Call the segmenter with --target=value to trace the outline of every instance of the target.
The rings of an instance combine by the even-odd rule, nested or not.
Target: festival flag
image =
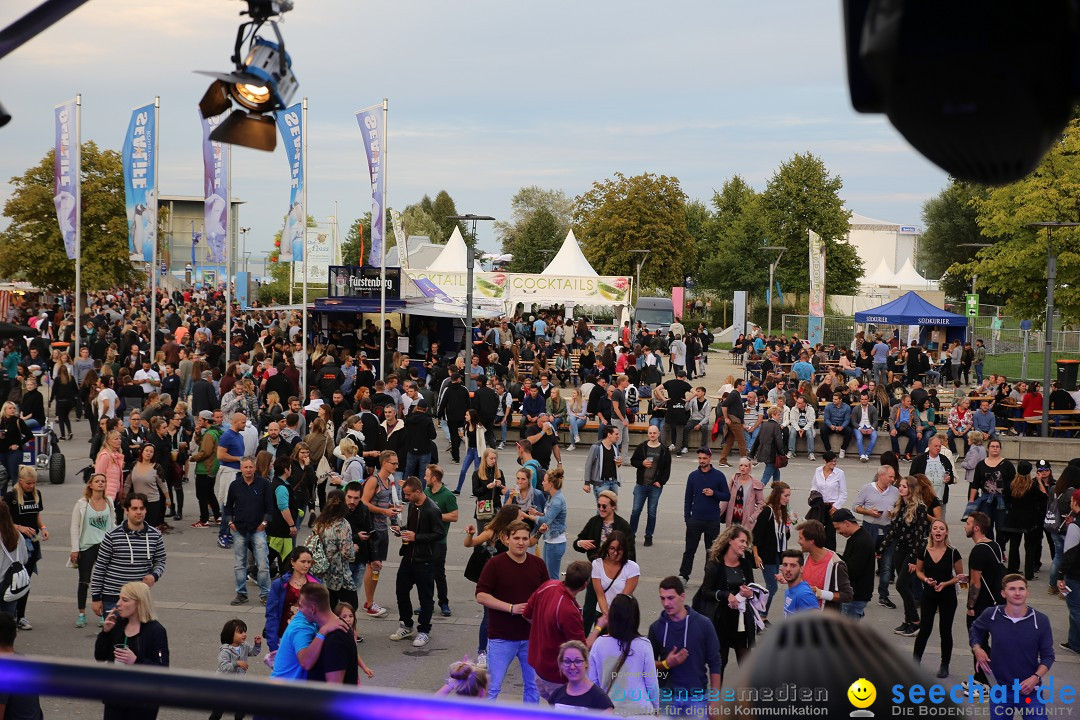
[[[277,114],[276,120],[283,142],[291,173],[290,205],[287,215],[280,248],[279,262],[303,261],[306,221],[306,209],[303,203],[305,197],[304,190],[306,180],[304,173],[305,129],[303,125],[302,103],[297,103]]]
[[[823,323],[825,300],[825,270],[826,252],[824,240],[816,233],[811,230],[807,232],[809,237],[809,284],[810,290],[808,318],[808,340],[812,346],[823,342]]]
[[[75,259],[77,254],[76,241],[76,229],[80,223],[78,202],[81,165],[80,138],[78,137],[76,101],[73,99],[55,107],[55,154],[54,177],[54,203],[68,259]]]
[[[126,208],[129,233],[129,254],[133,256],[141,255],[145,262],[152,262],[157,230],[157,190],[154,157],[156,150],[155,105],[151,103],[133,110],[122,149],[122,160],[124,176]]]
[[[229,166],[226,148],[223,143],[210,140],[210,133],[228,116],[227,112],[215,117],[203,118],[204,199],[205,218],[204,223],[205,237],[208,248],[209,260],[214,263],[224,263],[226,259],[226,245],[228,233],[229,210],[228,205]]]
[[[383,153],[384,141],[382,117],[383,105],[376,105],[360,111],[356,113],[356,118],[362,131],[369,168],[371,188],[372,206],[371,244],[368,265],[380,266],[385,233],[385,213],[382,206],[384,179],[384,158]]]

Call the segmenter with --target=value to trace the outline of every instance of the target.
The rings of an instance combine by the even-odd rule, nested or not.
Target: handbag
[[[487,563],[497,552],[495,546],[486,544],[474,547],[472,554],[467,562],[464,572],[464,577],[469,580],[475,583],[479,581],[482,572]]]
[[[777,469],[782,469],[787,467],[789,460],[788,456],[784,454],[777,453],[774,459],[774,467]]]

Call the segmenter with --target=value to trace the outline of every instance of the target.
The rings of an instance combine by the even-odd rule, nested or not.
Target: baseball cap
[[[1041,459],[1037,461],[1035,468],[1037,472],[1044,470],[1050,471],[1051,469],[1050,463],[1045,459]]]
[[[213,421],[213,413],[208,410],[204,410],[199,412],[199,418],[204,420]]]
[[[831,522],[835,523],[842,522],[857,522],[857,521],[853,513],[848,509],[844,508],[840,508],[831,515]]]
[[[416,402],[416,407],[422,409],[427,409],[429,406],[428,400],[421,398]]]

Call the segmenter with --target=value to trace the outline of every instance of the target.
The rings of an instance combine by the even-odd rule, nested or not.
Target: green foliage
[[[342,260],[345,265],[363,265],[365,258],[360,258],[360,247],[362,238],[365,256],[370,249],[370,221],[371,215],[370,210],[351,224],[342,243]],[[361,226],[363,233],[361,237]]]
[[[768,281],[768,258],[763,257],[759,250],[767,233],[761,196],[739,176],[735,175],[724,183],[722,189],[714,194],[712,201],[714,211],[710,220],[712,231],[705,240],[698,243],[700,263],[699,284],[726,296],[737,290],[748,290],[763,297]]]
[[[513,253],[513,261],[510,266],[510,271],[526,273],[541,273],[563,242],[565,235],[555,215],[545,207],[540,207],[531,213],[520,229],[515,230],[515,235],[509,243],[504,240],[503,247],[504,251]]]
[[[75,284],[75,263],[67,258],[53,203],[54,151],[50,149],[40,163],[26,170],[24,174],[11,179],[12,194],[5,203],[3,214],[11,222],[0,234],[0,277],[25,280],[39,287],[55,290],[73,288]],[[135,269],[129,258],[128,237],[121,157],[117,151],[99,149],[94,142],[85,142],[82,147],[82,208],[81,223],[82,289],[93,290],[132,284],[145,275]]]
[[[979,223],[984,238],[1007,238],[980,251],[970,270],[978,275],[976,288],[1007,297],[1006,314],[1029,319],[1041,325],[1045,317],[1048,240],[1048,231],[1043,228],[1028,228],[1028,224],[1038,222],[1079,222],[1080,218],[1080,124],[1075,118],[1069,124],[1061,141],[1055,144],[1035,171],[1022,180],[990,190],[986,197],[975,200]],[[1053,247],[1058,256],[1055,303],[1066,323],[1080,322],[1080,235],[1076,228],[1061,228],[1053,230]]]
[[[573,217],[573,201],[561,190],[549,190],[534,186],[522,187],[511,200],[511,221],[496,221],[494,225],[495,233],[501,244],[501,251],[515,256],[510,269],[517,272],[540,272],[551,258],[551,253],[543,254],[540,250],[557,250],[570,229]],[[542,244],[534,245],[538,241]]]
[[[462,222],[447,219],[451,217],[460,215],[453,199],[446,190],[441,190],[433,200],[426,194],[417,205],[429,216],[433,219],[438,231],[437,235],[429,235],[433,243],[444,244],[449,240],[455,226],[458,226],[466,245],[474,246],[477,238],[469,232]]]
[[[846,241],[850,214],[843,206],[840,196],[842,179],[830,174],[822,159],[809,153],[797,154],[781,165],[768,182],[761,199],[765,216],[768,244],[787,247],[776,276],[784,292],[805,293],[809,292],[809,265],[808,230],[812,230],[823,238],[826,248],[826,292],[830,294],[856,294],[864,271],[863,264],[854,247]]]
[[[700,272],[700,261],[704,256],[701,251],[702,247],[710,242],[710,236],[714,231],[712,215],[705,203],[699,200],[693,200],[686,203],[686,221],[688,231],[693,240],[693,251],[686,254],[684,260],[683,275],[694,278],[695,282],[699,282]]]
[[[576,199],[574,221],[584,254],[600,275],[634,275],[639,257],[631,249],[650,249],[651,253],[645,261],[641,276],[641,288],[668,288],[683,284],[687,256],[695,252],[692,237],[687,226],[686,197],[677,178],[648,173],[628,178],[617,172],[614,178],[594,183],[592,189]]]
[[[926,230],[919,240],[917,262],[922,274],[930,279],[943,277],[952,264],[965,262],[973,258],[978,248],[962,247],[967,244],[991,242],[982,234],[978,221],[977,200],[986,199],[990,189],[972,183],[950,179],[950,184],[936,196],[923,203],[922,217]]]

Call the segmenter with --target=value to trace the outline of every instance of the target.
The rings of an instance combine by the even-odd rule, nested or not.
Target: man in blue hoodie
[[[686,526],[685,543],[679,574],[684,583],[688,582],[698,545],[704,535],[706,554],[720,532],[726,504],[730,498],[730,492],[726,477],[723,472],[711,465],[712,451],[709,447],[701,447],[697,452],[699,466],[688,477],[684,498],[684,521]]]
[[[970,630],[970,642],[976,662],[981,669],[992,672],[996,684],[1006,688],[1005,702],[997,702],[991,697],[991,718],[1003,718],[1014,714],[1018,716],[1040,716],[1044,714],[1044,701],[1038,689],[1055,660],[1052,633],[1048,616],[1027,606],[1029,592],[1027,580],[1022,575],[1013,573],[1002,578],[1002,594],[1006,603],[985,609],[973,623]],[[990,657],[984,647],[989,637],[997,651]],[[974,688],[972,694],[980,694]]]
[[[649,636],[653,649],[660,687],[660,715],[666,717],[705,717],[711,713],[720,715],[719,694],[722,676],[722,663],[717,635],[711,619],[686,606],[685,587],[679,577],[669,576],[660,581],[659,595],[663,611],[659,618],[650,625]]]

